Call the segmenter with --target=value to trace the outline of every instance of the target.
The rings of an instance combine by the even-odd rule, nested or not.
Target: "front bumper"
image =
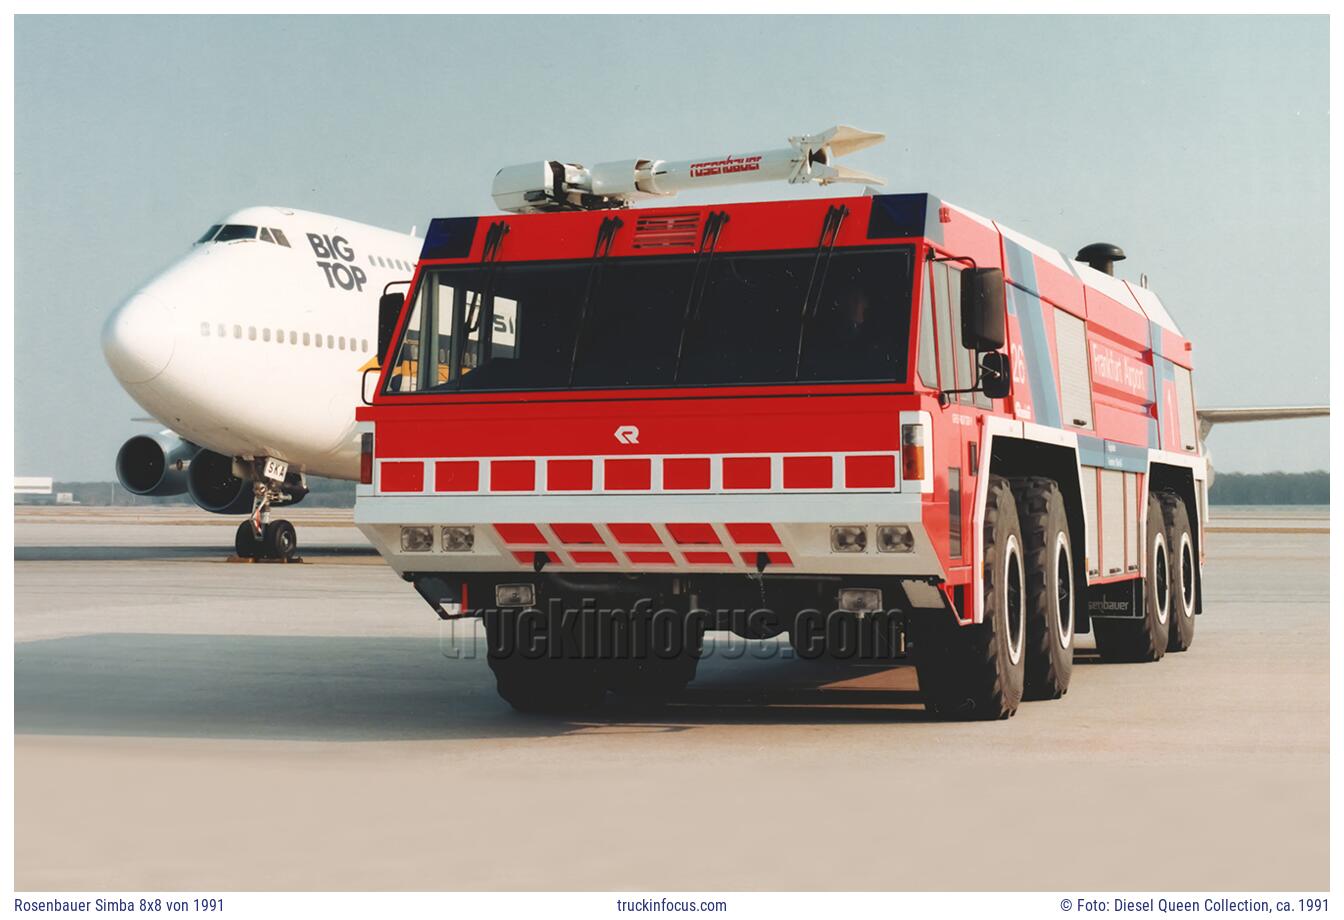
[[[923,526],[923,496],[917,493],[769,495],[619,496],[584,497],[379,495],[361,486],[355,510],[355,524],[397,573],[505,573],[534,571],[539,564],[548,571],[607,573],[757,573],[808,575],[904,575],[944,577],[945,573]],[[876,528],[884,524],[904,524],[910,528],[914,542],[909,552],[878,552]],[[858,553],[832,550],[830,528],[836,524],[866,527],[867,547]],[[470,551],[445,552],[442,534],[443,525],[472,526],[475,539]],[[430,527],[433,537],[423,551],[403,549],[402,527]]]

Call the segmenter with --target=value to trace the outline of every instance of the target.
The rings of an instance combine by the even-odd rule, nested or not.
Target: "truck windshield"
[[[837,382],[906,382],[914,251],[910,246],[867,250],[843,249],[818,259],[816,252],[718,254],[698,266],[695,257],[659,257],[461,266],[423,271],[387,381],[388,392],[578,389]],[[810,303],[803,305],[815,268],[816,278]],[[436,343],[422,355],[421,342]]]

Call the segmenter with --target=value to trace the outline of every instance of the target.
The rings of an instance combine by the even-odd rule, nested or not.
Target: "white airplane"
[[[236,212],[209,228],[183,257],[132,294],[109,316],[102,333],[103,352],[114,375],[142,408],[170,431],[130,438],[117,453],[116,468],[121,485],[137,495],[188,494],[203,509],[220,514],[250,514],[238,529],[235,545],[240,556],[292,558],[298,542],[290,522],[270,519],[270,507],[297,503],[307,492],[305,473],[357,481],[360,459],[353,409],[361,400],[362,371],[376,358],[379,297],[387,287],[410,281],[422,244],[417,237],[322,214],[277,207],[253,207]]]

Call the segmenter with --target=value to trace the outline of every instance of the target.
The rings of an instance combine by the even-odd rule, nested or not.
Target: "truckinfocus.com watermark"
[[[441,621],[439,637],[442,655],[455,659],[516,656],[528,659],[581,657],[598,660],[669,659],[688,655],[734,659],[786,657],[888,660],[905,656],[906,612],[894,609],[862,612],[808,609],[784,616],[766,607],[686,611],[656,607],[649,601],[638,602],[629,608],[604,607],[588,600],[576,608],[554,598],[545,609],[508,610],[486,609],[480,615]]]

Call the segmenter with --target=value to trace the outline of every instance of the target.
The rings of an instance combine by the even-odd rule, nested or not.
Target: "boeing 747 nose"
[[[137,292],[111,314],[104,327],[102,335],[102,346],[108,364],[120,382],[130,385],[147,383],[157,377],[166,369],[173,355],[174,343],[171,312],[167,306],[150,294]]]

